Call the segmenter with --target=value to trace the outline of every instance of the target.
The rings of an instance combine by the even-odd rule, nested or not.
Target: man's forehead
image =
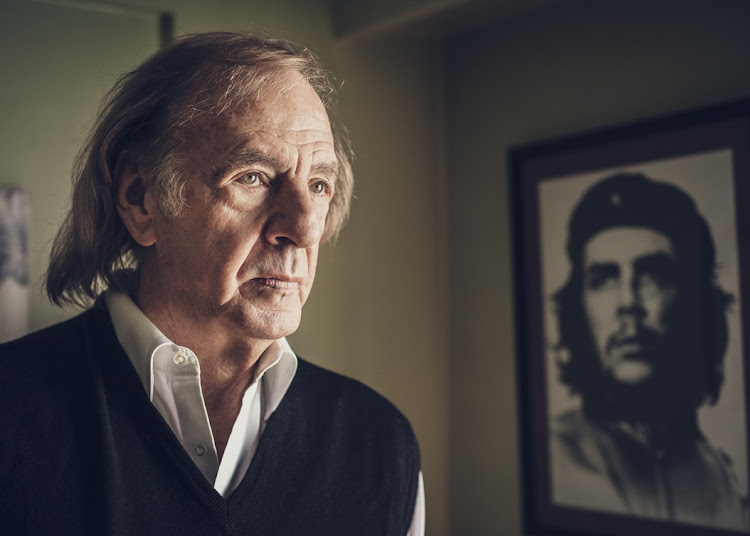
[[[586,243],[584,247],[584,264],[588,265],[595,262],[631,262],[645,256],[661,253],[674,256],[674,246],[672,240],[664,233],[649,227],[639,226],[617,226],[600,231],[592,236]]]
[[[336,163],[333,134],[326,109],[312,88],[303,80],[295,80],[281,93],[274,91],[275,85],[233,100],[230,104],[218,109],[220,101],[204,103],[217,112],[197,113],[188,127],[186,143],[191,155],[213,159],[242,158],[243,154],[257,154],[262,152],[279,160],[297,160],[303,152],[306,158],[315,161],[328,161],[331,165]]]
[[[210,105],[210,113],[196,113],[190,122],[195,130],[215,130],[234,129],[244,131],[264,131],[270,135],[283,129],[291,131],[302,131],[314,128],[331,134],[331,127],[327,112],[317,95],[305,95],[298,92],[290,94],[282,99],[270,92],[265,91],[259,96],[250,95],[233,100],[230,104],[217,102]]]
[[[255,113],[263,113],[267,110],[272,114],[276,114],[279,108],[297,108],[301,111],[307,108],[307,112],[320,114],[327,119],[327,110],[317,92],[303,75],[291,69],[284,69],[270,73],[259,73],[254,77],[251,72],[245,76],[246,80],[236,81],[232,79],[217,83],[212,86],[200,88],[195,94],[195,105],[197,110],[210,110],[214,115],[219,116],[229,113],[242,113],[250,108]]]

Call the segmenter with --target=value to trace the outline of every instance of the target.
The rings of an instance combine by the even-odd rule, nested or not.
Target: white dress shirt
[[[135,368],[152,402],[171,428],[194,462],[206,478],[222,496],[228,496],[241,482],[250,464],[267,421],[278,406],[292,381],[297,370],[297,358],[285,338],[274,341],[261,356],[252,382],[244,393],[241,408],[230,434],[223,456],[219,460],[201,388],[199,360],[190,349],[175,344],[162,334],[126,294],[111,290],[105,292],[105,300],[118,340]],[[423,479],[420,471],[417,499],[412,524],[407,536],[424,536],[425,508]]]

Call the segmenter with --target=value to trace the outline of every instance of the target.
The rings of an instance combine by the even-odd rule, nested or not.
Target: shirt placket
[[[203,400],[200,382],[200,368],[196,356],[189,350],[182,348],[173,354],[172,362],[169,367],[173,394],[182,435],[182,442],[191,458],[211,484],[213,485],[218,471],[218,456],[216,450],[205,404]]]

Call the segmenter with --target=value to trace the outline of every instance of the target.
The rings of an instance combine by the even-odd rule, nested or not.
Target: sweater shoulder
[[[53,385],[60,386],[81,381],[83,377],[90,376],[90,358],[93,353],[91,345],[96,344],[98,353],[109,351],[109,346],[103,346],[101,340],[108,340],[109,332],[107,326],[111,325],[106,311],[94,308],[86,311],[72,318],[11,341],[0,344],[0,390],[15,392],[17,396],[29,395],[31,391],[42,391]]]
[[[0,367],[11,366],[24,362],[29,363],[72,351],[81,347],[84,343],[88,334],[101,331],[108,317],[106,310],[96,306],[69,319],[31,333],[20,338],[6,342],[0,344]]]
[[[86,312],[72,318],[31,333],[19,338],[0,344],[0,366],[18,362],[19,358],[24,360],[35,359],[61,348],[68,348],[80,340]]]
[[[410,428],[410,423],[404,414],[387,398],[372,388],[360,381],[314,364],[302,358],[298,358],[299,362],[295,383],[310,396],[316,396],[320,402],[327,402],[338,406],[345,405],[356,411],[365,411],[370,419],[375,418],[400,423]]]
[[[387,398],[362,382],[314,364],[299,357],[299,363],[290,394],[306,407],[315,407],[315,413],[325,419],[337,420],[340,424],[346,421],[350,430],[357,430],[366,434],[380,435],[389,437],[403,448],[411,450],[418,461],[419,448],[415,433],[408,418]]]
[[[380,534],[405,534],[412,519],[417,493],[421,463],[418,441],[406,416],[385,397],[361,382],[300,359],[295,379],[279,409],[295,434],[310,438],[315,447],[308,446],[304,451],[316,453],[313,458],[327,467],[326,473],[331,473],[348,482],[357,482],[356,489],[362,488],[364,482],[377,482],[377,488],[384,490],[387,496],[402,498],[393,503],[392,519],[398,519],[397,529],[381,529]],[[294,439],[286,435],[286,443],[295,443]],[[347,503],[348,498],[341,496],[339,504]]]
[[[76,429],[75,422],[82,422],[81,412],[96,403],[93,393],[99,377],[99,370],[92,366],[91,334],[104,331],[98,321],[107,319],[106,313],[89,310],[75,317],[15,340],[0,344],[0,419],[5,425],[0,432],[0,444],[7,444],[10,438],[16,438],[14,445],[28,445],[29,441],[55,441],[54,437],[61,438],[66,437]],[[19,450],[14,447],[17,456],[22,456]]]

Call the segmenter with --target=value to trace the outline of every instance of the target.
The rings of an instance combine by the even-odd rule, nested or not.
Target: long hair
[[[152,180],[161,211],[167,216],[178,216],[185,206],[180,169],[190,122],[203,114],[219,115],[242,99],[247,99],[269,85],[278,83],[279,73],[290,70],[300,73],[315,91],[325,106],[331,124],[339,170],[323,236],[324,241],[334,239],[348,218],[353,188],[352,150],[345,128],[337,121],[334,110],[335,91],[333,78],[314,54],[287,41],[243,34],[219,32],[185,36],[156,53],[134,70],[122,76],[107,95],[90,136],[75,160],[73,171],[73,189],[71,206],[53,243],[45,288],[51,301],[59,305],[67,303],[83,306],[90,304],[107,287],[128,290],[125,275],[139,268],[139,246],[130,236],[116,211],[117,167],[125,153],[136,155],[139,164]]]
[[[616,174],[601,181],[588,190],[574,210],[570,221],[567,248],[571,269],[567,282],[553,296],[556,306],[559,336],[556,348],[566,350],[568,358],[559,363],[561,381],[574,392],[580,393],[589,406],[602,405],[612,386],[604,381],[600,362],[583,306],[583,251],[588,240],[600,231],[617,226],[642,226],[662,232],[672,241],[680,270],[676,302],[671,309],[670,344],[677,376],[671,378],[671,383],[683,398],[675,403],[684,402],[696,407],[707,401],[711,404],[717,402],[724,377],[723,362],[728,343],[727,309],[734,299],[715,282],[715,248],[707,222],[698,212],[694,202],[684,191],[670,184],[653,180],[641,174]]]

